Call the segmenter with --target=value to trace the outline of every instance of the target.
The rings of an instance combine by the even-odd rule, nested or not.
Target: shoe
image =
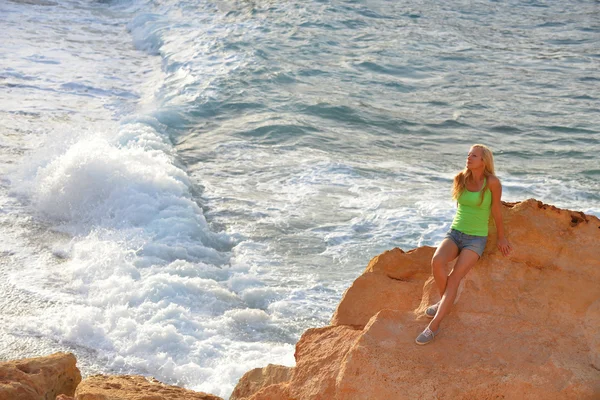
[[[424,345],[430,343],[437,335],[439,331],[439,329],[435,332],[434,332],[428,327],[416,338],[415,342],[419,345]]]
[[[439,307],[439,303],[435,303],[437,304],[432,305],[426,309],[425,315],[429,318],[434,318],[436,314]]]

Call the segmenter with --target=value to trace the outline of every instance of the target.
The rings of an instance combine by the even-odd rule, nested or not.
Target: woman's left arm
[[[489,178],[489,186],[492,196],[491,212],[494,219],[497,231],[497,246],[498,248],[504,256],[508,256],[512,249],[510,244],[504,235],[504,229],[501,211],[501,203],[502,187],[500,181],[497,177]]]

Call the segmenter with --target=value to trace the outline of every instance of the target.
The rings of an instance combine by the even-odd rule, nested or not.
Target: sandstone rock
[[[270,364],[266,367],[262,368],[256,368],[246,373],[240,380],[230,397],[230,400],[242,400],[249,397],[263,388],[270,385],[282,383],[289,381],[291,376],[292,368],[284,366]]]
[[[271,400],[275,399],[280,400],[296,400],[289,394],[289,384],[285,384],[271,385],[266,387],[262,389],[254,395],[249,398],[255,400]]]
[[[50,356],[10,361],[0,363],[0,400],[54,400],[59,394],[73,395],[76,387],[81,380],[80,372],[76,367],[76,359],[72,354],[62,353],[57,353]]]
[[[195,392],[174,386],[170,386],[153,379],[149,379],[142,376],[132,376],[128,375],[114,376],[96,375],[87,378],[78,386],[75,395],[75,400],[223,400],[219,397],[201,392]]]
[[[421,295],[423,288],[423,282],[430,276],[430,260],[435,251],[434,247],[422,247],[406,253],[398,248],[385,252],[373,258],[362,275],[358,277],[344,295],[342,300],[332,318],[331,325],[350,325],[363,328],[376,312],[390,304],[394,309],[412,310],[418,307],[421,301]]]
[[[272,385],[260,390],[249,399],[256,400],[266,400],[317,399],[333,399],[336,391],[336,378],[345,355],[360,335],[362,331],[349,326],[331,326],[329,327],[310,329],[305,332],[296,346],[295,356],[297,364],[292,370],[290,381],[276,385]]]
[[[507,235],[513,247],[512,255],[504,258],[496,248],[495,228],[490,226],[490,237],[483,257],[463,281],[455,307],[442,324],[442,331],[432,344],[418,347],[413,340],[429,321],[422,317],[423,307],[439,298],[430,277],[430,260],[435,248],[425,247],[407,252],[395,249],[374,258],[365,271],[346,292],[328,327],[308,330],[297,344],[296,363],[289,381],[265,387],[254,394],[251,400],[322,399],[352,400],[403,399],[600,399],[600,219],[528,200],[520,203],[505,204],[502,211]]]

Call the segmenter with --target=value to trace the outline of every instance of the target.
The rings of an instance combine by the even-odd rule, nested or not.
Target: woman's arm
[[[492,196],[491,212],[494,219],[497,231],[497,247],[505,257],[509,254],[512,249],[510,244],[504,235],[504,229],[501,211],[501,203],[502,187],[499,179],[494,176],[489,176],[489,186]]]

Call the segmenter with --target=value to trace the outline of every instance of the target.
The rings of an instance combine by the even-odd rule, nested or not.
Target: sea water
[[[37,356],[60,350],[76,353],[82,373],[136,373],[227,398],[244,371],[271,363],[294,366],[294,345],[305,329],[326,325],[342,295],[372,257],[387,249],[436,245],[448,229],[456,207],[449,197],[452,177],[463,168],[470,144],[485,143],[493,149],[505,201],[531,199],[600,216],[600,4],[596,1],[371,1],[35,0],[0,0],[0,13],[0,359]]]

